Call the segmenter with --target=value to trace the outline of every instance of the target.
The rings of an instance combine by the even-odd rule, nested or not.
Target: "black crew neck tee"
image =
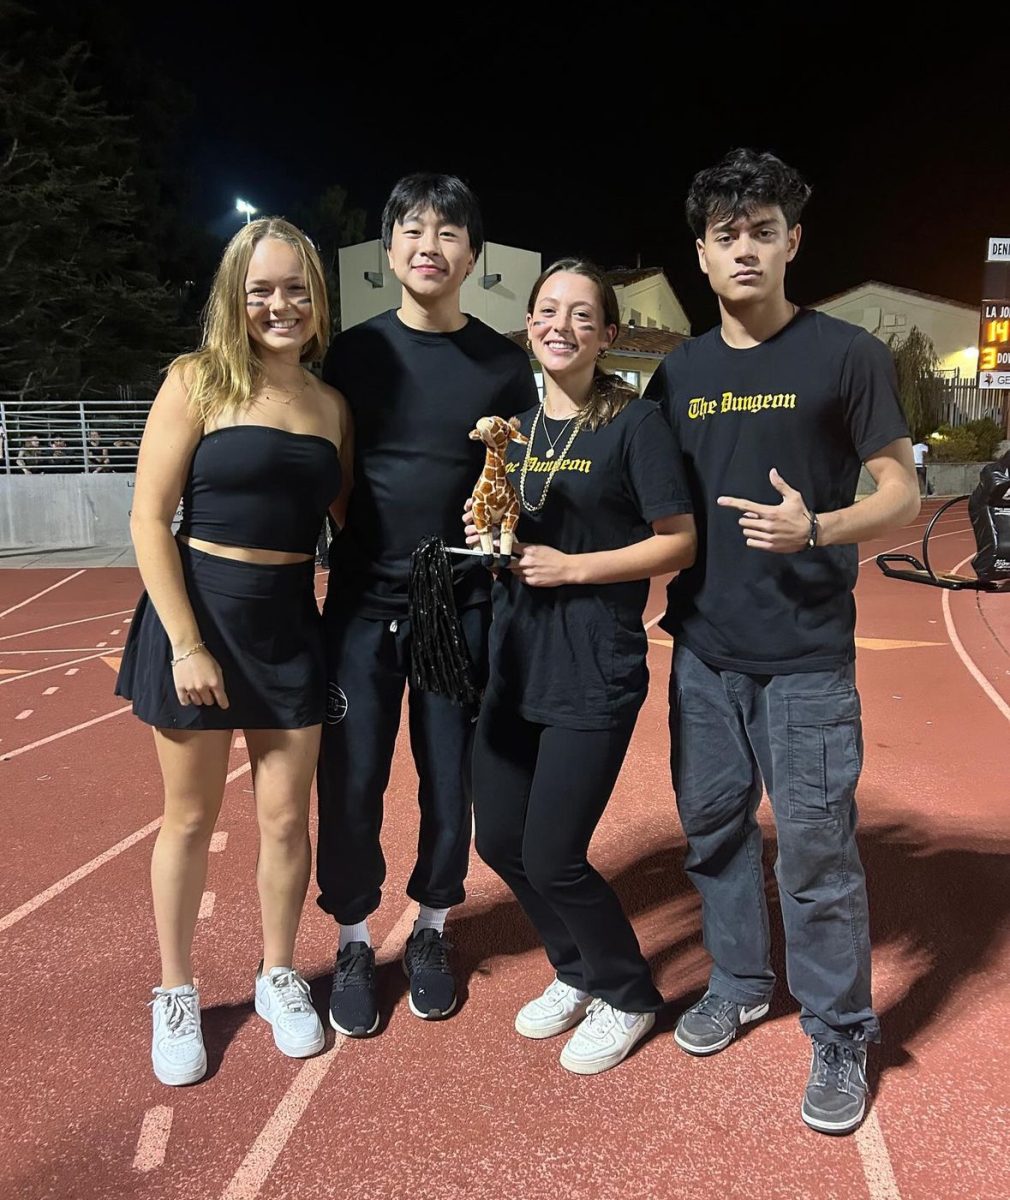
[[[694,503],[699,542],[697,563],[670,582],[664,628],[710,665],[723,669],[772,674],[832,669],[854,658],[855,605],[852,593],[859,568],[857,545],[818,547],[786,555],[747,548],[736,510],[715,504],[721,494],[773,505],[782,500],[768,479],[771,466],[801,494],[809,510],[823,513],[852,505],[862,462],[909,431],[899,403],[893,358],[888,347],[861,328],[814,311],[802,310],[780,333],[750,349],[727,346],[718,327],[678,347],[661,364],[644,394],[662,406],[680,447]]]
[[[467,436],[480,417],[495,414],[508,418],[536,403],[536,386],[526,354],[518,347],[471,315],[463,328],[446,334],[412,330],[391,310],[339,334],[327,354],[322,377],[345,395],[354,419],[354,479],[345,528],[331,546],[327,603],[372,618],[401,618],[407,616],[409,557],[422,537],[439,535],[450,545],[463,546],[461,512],[484,465],[484,447]],[[463,607],[488,601],[491,577],[473,558],[452,559],[457,606]]]
[[[647,641],[641,617],[649,592],[649,581],[531,588],[506,570],[499,573],[493,591],[490,692],[532,722],[586,730],[611,728],[634,718],[644,699],[648,680],[646,664]],[[594,431],[583,428],[570,440],[573,428],[564,422],[538,419],[539,406],[520,415],[522,433],[533,437],[529,447],[509,443],[506,470],[522,504],[517,531],[518,541],[549,546],[570,554],[618,549],[652,536],[651,521],[691,511],[691,504],[674,440],[663,418],[653,405],[635,398],[607,424]]]

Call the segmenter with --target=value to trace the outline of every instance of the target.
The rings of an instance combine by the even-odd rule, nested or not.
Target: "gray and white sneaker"
[[[555,978],[540,996],[524,1005],[516,1016],[514,1029],[523,1036],[532,1039],[541,1039],[551,1037],[568,1030],[582,1021],[591,1002],[592,997]]]
[[[255,985],[255,1011],[271,1025],[275,1044],[286,1056],[298,1058],[307,1057],[322,1051],[325,1040],[322,1024],[311,1002],[309,985],[297,971],[289,967],[275,967],[264,977],[261,962]]]
[[[565,1046],[560,1057],[561,1066],[572,1072],[583,1075],[596,1074],[618,1065],[629,1053],[637,1042],[654,1026],[655,1013],[626,1013],[597,998],[592,998],[585,1017]]]
[[[766,1002],[748,1006],[725,999],[709,991],[703,998],[681,1015],[674,1032],[674,1039],[681,1048],[694,1055],[704,1056],[718,1052],[728,1046],[743,1025],[758,1020],[767,1014],[770,1005]]]
[[[811,1066],[800,1114],[806,1124],[817,1131],[833,1134],[844,1134],[852,1131],[862,1122],[865,1112],[868,1089],[866,1074],[867,1049],[865,1043],[852,1041],[824,1043],[813,1038]]]
[[[171,1087],[196,1083],[207,1071],[207,1060],[202,1034],[198,992],[194,985],[187,984],[168,989],[157,987],[153,989],[154,998],[150,1003],[153,1017],[152,1064],[157,1080]]]

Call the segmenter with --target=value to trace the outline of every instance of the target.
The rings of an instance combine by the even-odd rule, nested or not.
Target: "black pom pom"
[[[429,536],[421,541],[411,556],[409,582],[409,614],[412,631],[411,664],[411,682],[415,688],[446,696],[459,705],[476,705],[481,697],[473,683],[473,667],[462,632],[454,600],[452,576],[443,539]]]

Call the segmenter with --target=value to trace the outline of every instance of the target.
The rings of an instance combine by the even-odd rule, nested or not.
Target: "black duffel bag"
[[[995,583],[1010,579],[1010,450],[997,461],[981,468],[979,483],[969,497],[968,506],[978,551],[971,564],[982,583]]]

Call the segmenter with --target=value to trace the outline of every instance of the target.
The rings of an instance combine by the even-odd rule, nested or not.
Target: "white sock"
[[[339,951],[343,951],[350,942],[363,942],[367,945],[372,946],[367,920],[356,923],[340,926],[339,941]]]
[[[424,929],[434,929],[441,935],[444,931],[444,926],[449,908],[437,909],[423,905],[419,905],[419,914],[413,926],[412,937]]]

